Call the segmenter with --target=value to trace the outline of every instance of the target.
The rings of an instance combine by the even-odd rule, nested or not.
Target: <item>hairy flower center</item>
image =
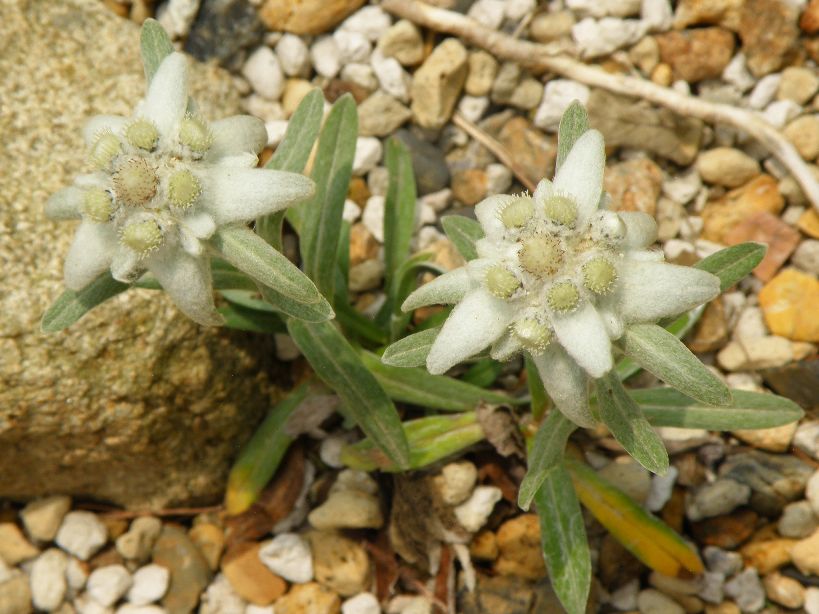
[[[159,247],[162,242],[162,232],[156,221],[152,220],[146,220],[139,222],[134,222],[126,225],[122,232],[121,237],[122,242],[141,256],[143,256]]]
[[[82,209],[86,216],[93,221],[101,223],[108,222],[113,211],[113,203],[110,194],[106,191],[100,188],[90,188],[85,194]]]
[[[606,294],[611,290],[617,277],[616,270],[613,264],[603,257],[597,257],[585,263],[582,268],[583,280],[585,287],[596,294]]]
[[[532,217],[534,212],[534,205],[532,199],[524,196],[514,200],[504,207],[500,214],[500,219],[506,228],[520,227],[526,224]]]
[[[91,148],[90,155],[90,160],[98,169],[102,170],[108,168],[111,164],[116,156],[122,152],[120,141],[114,134],[110,132],[101,133]]]
[[[201,118],[193,116],[187,116],[180,122],[179,135],[180,142],[194,152],[202,154],[207,151],[212,143],[212,137],[206,123]]]
[[[542,351],[551,340],[551,330],[545,325],[532,318],[525,318],[515,322],[513,326],[513,333],[524,346],[528,349],[538,351]]]
[[[168,184],[168,200],[175,206],[181,208],[187,208],[197,199],[201,192],[201,184],[197,178],[188,170],[181,170],[173,173],[170,178]]]
[[[513,273],[501,265],[495,265],[487,270],[485,280],[486,286],[490,293],[499,298],[505,299],[510,298],[520,285],[520,281],[515,277]]]
[[[564,252],[555,238],[544,234],[536,234],[520,241],[521,247],[518,255],[521,266],[530,274],[540,277],[554,275],[559,269],[564,259]]]
[[[579,302],[580,297],[579,292],[573,283],[567,281],[557,283],[550,288],[547,293],[547,302],[552,310],[563,313],[570,312],[576,308]]]
[[[155,125],[148,120],[143,119],[139,119],[129,125],[126,130],[125,135],[128,142],[135,147],[151,151],[156,145],[158,140],[159,134]]]
[[[136,206],[143,205],[152,199],[156,192],[158,180],[155,170],[142,158],[130,158],[122,165],[113,176],[113,181],[118,198],[128,204]]]
[[[558,195],[554,195],[545,200],[544,206],[544,212],[547,218],[563,225],[570,225],[574,224],[577,218],[577,207],[574,201],[569,197]]]

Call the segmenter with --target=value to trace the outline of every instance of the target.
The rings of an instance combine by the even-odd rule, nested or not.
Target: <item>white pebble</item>
[[[567,0],[566,7],[585,16],[589,16],[598,18],[610,16],[617,17],[623,17],[636,15],[640,9],[640,0]]]
[[[65,575],[68,559],[67,555],[62,551],[56,548],[50,548],[38,556],[32,565],[30,575],[30,584],[33,604],[37,609],[49,611],[56,610],[62,603],[66,593],[67,586]]]
[[[84,593],[73,600],[73,605],[77,613],[78,614],[113,614],[114,612],[113,608],[99,603],[95,600],[87,593]]]
[[[379,83],[373,69],[369,64],[357,63],[345,64],[341,71],[341,76],[342,80],[351,82],[369,91],[373,91],[378,88]]]
[[[504,4],[504,10],[506,18],[513,21],[517,21],[523,18],[528,14],[534,11],[537,5],[536,0],[506,0]]]
[[[369,59],[372,49],[370,41],[363,34],[347,30],[338,30],[332,34],[338,48],[342,64],[354,62],[365,62]]]
[[[504,4],[504,0],[477,0],[469,9],[467,14],[470,18],[487,27],[494,30],[499,28],[503,22],[505,10]]]
[[[442,233],[434,226],[422,226],[416,234],[414,246],[414,251],[424,251],[439,240],[446,239],[446,235]]]
[[[546,83],[540,104],[535,113],[534,124],[541,129],[552,131],[556,131],[563,113],[572,102],[576,100],[585,106],[588,102],[590,91],[586,85],[568,79],[553,79]]]
[[[267,606],[260,606],[252,604],[248,604],[244,610],[244,614],[274,614],[274,606],[271,605]]]
[[[259,551],[259,558],[264,565],[274,573],[291,582],[298,583],[305,583],[311,581],[313,577],[312,553],[308,544],[302,537],[294,533],[283,533],[278,535],[272,540],[262,545]]]
[[[289,33],[285,33],[274,47],[282,69],[286,75],[296,77],[305,77],[309,75],[310,71],[310,66],[309,49],[301,37]]]
[[[344,601],[341,606],[341,610],[342,614],[381,614],[381,609],[378,600],[372,593],[364,592],[356,595]]]
[[[392,57],[385,57],[378,48],[372,55],[370,59],[370,63],[381,87],[384,91],[400,101],[405,103],[409,101],[409,94],[411,82],[411,78],[398,61]]]
[[[500,489],[494,486],[479,486],[474,489],[470,498],[454,509],[455,516],[460,524],[467,530],[472,532],[476,532],[485,524],[495,505],[502,497]]]
[[[267,134],[267,147],[274,147],[280,144],[286,132],[288,125],[288,120],[274,120],[265,123],[265,127]]]
[[[606,55],[626,45],[635,43],[646,33],[647,27],[642,21],[634,20],[626,20],[609,17],[598,20],[587,18],[575,24],[572,28],[572,36],[584,58],[593,58]]]
[[[127,600],[134,605],[147,605],[161,599],[165,594],[169,587],[170,574],[168,569],[159,565],[154,564],[150,564],[138,569],[133,576],[133,583],[127,595]]]
[[[782,128],[791,120],[798,116],[802,111],[802,107],[797,103],[791,100],[779,100],[768,105],[762,113],[763,117],[774,126],[778,128]]]
[[[347,222],[352,224],[360,218],[361,213],[361,209],[359,205],[350,199],[346,199],[344,205],[342,215],[342,219]],[[340,464],[338,465],[330,465],[339,467],[344,466]],[[322,440],[322,447],[323,445],[326,440]],[[324,460],[323,456],[321,460]]]
[[[464,95],[458,103],[458,110],[468,121],[475,123],[481,119],[489,106],[490,102],[487,96],[476,97],[474,96]]]
[[[778,90],[782,78],[781,73],[774,73],[761,78],[756,84],[750,94],[748,101],[749,106],[753,109],[761,110],[767,106],[774,98]]]
[[[87,584],[87,592],[95,601],[105,606],[112,606],[126,593],[131,586],[132,580],[131,575],[125,567],[121,565],[108,565],[96,569],[90,574]]]
[[[160,24],[173,39],[183,38],[187,35],[199,9],[201,0],[170,0],[158,10],[157,18]]]
[[[138,605],[127,603],[117,608],[115,614],[167,614],[167,610],[161,606],[153,605]]]
[[[734,86],[741,92],[745,92],[754,86],[756,82],[747,67],[746,56],[740,52],[735,55],[724,69],[722,75],[722,79]]]
[[[511,186],[513,178],[512,173],[504,164],[494,163],[486,166],[487,182],[487,195],[499,194],[506,193]]]
[[[805,592],[804,609],[807,614],[819,614],[819,588],[815,587],[808,587]]]
[[[283,73],[277,57],[269,47],[261,46],[250,55],[242,68],[242,75],[248,80],[254,91],[269,100],[279,100],[283,93],[285,81]]]
[[[371,196],[367,201],[362,217],[362,221],[366,227],[379,243],[383,243],[384,237],[383,225],[384,221],[384,216],[385,196]]]
[[[430,206],[437,212],[441,212],[448,208],[452,201],[452,192],[450,188],[444,188],[444,189],[426,194],[420,198],[421,202]]]
[[[83,561],[87,560],[101,548],[107,541],[107,528],[93,513],[85,511],[72,511],[65,516],[55,539],[56,544],[66,551]]]
[[[648,496],[645,501],[644,505],[650,511],[656,512],[661,510],[670,498],[679,472],[676,467],[670,466],[664,475],[653,475]]]
[[[245,601],[233,588],[229,580],[222,573],[218,573],[202,595],[198,614],[237,614],[242,613],[247,605]]]
[[[86,566],[81,563],[77,558],[71,557],[68,562],[65,572],[68,588],[75,594],[79,593],[85,586],[89,573]]]
[[[379,163],[382,157],[383,149],[381,142],[377,137],[357,137],[352,173],[357,176],[364,176]]]
[[[385,11],[378,6],[370,5],[372,6],[365,6],[354,13],[341,24],[340,29],[356,32],[362,34],[371,41],[377,41],[386,29],[390,28],[391,22],[391,18]]]
[[[666,31],[670,29],[673,23],[673,10],[669,0],[642,0],[642,4],[640,13],[643,23],[647,26],[650,31]]]
[[[310,48],[310,56],[316,72],[325,77],[329,78],[333,78],[337,75],[341,68],[341,63],[339,55],[339,50],[334,38],[330,36],[320,37]]]

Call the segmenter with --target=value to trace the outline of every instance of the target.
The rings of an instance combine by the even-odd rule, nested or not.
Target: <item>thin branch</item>
[[[130,519],[145,516],[165,517],[182,516],[194,516],[207,513],[218,513],[223,510],[223,506],[219,505],[215,506],[195,507],[169,508],[154,510],[122,510],[113,508],[110,506],[91,503],[79,504],[78,508],[94,511],[105,517],[115,519]]]
[[[549,72],[558,74],[582,83],[631,97],[637,97],[670,109],[680,115],[694,117],[712,124],[723,123],[743,131],[757,140],[771,152],[793,176],[814,208],[819,212],[819,184],[795,148],[780,132],[755,112],[723,104],[711,103],[692,96],[682,94],[637,77],[611,74],[568,57],[559,55],[555,47],[515,39],[507,34],[487,28],[460,14],[426,5],[418,0],[383,0],[382,7],[388,11],[430,29],[455,35],[470,44],[488,51],[497,57],[520,63],[535,73]]]
[[[453,115],[452,120],[453,124],[464,131],[486,148],[503,164],[512,171],[521,183],[533,194],[536,187],[536,182],[528,176],[526,172],[513,158],[507,149],[499,142],[476,125],[465,118],[463,115],[456,111]]]

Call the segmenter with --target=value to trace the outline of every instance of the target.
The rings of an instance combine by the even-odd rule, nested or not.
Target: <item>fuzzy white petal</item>
[[[628,261],[621,269],[619,286],[616,298],[619,302],[619,312],[626,322],[654,322],[662,318],[676,315],[712,299],[720,293],[719,279],[714,275],[698,269],[659,262]]]
[[[551,181],[547,179],[542,179],[537,185],[532,197],[537,206],[542,207],[544,203],[554,192],[554,187]]]
[[[216,225],[211,215],[205,212],[196,212],[185,216],[180,223],[195,237],[201,239],[208,239],[213,235],[216,229]]]
[[[522,350],[522,345],[515,335],[511,334],[508,330],[491,346],[490,355],[494,359],[500,361],[504,361],[508,360]]]
[[[409,295],[402,305],[402,311],[408,312],[418,308],[430,305],[447,304],[454,304],[461,300],[473,285],[467,267],[460,268],[447,272],[424,284]]]
[[[604,297],[597,305],[597,310],[603,322],[609,337],[612,341],[618,339],[624,334],[625,323],[618,312],[616,302],[609,297]]]
[[[88,221],[81,221],[65,261],[64,270],[65,285],[71,290],[79,291],[110,267],[115,252],[117,248],[117,235],[109,224],[100,224]]]
[[[479,203],[475,206],[475,211],[476,217],[482,227],[486,237],[490,239],[502,238],[505,228],[500,217],[500,213],[507,204],[515,200],[517,197],[511,195],[499,194],[490,196]]]
[[[192,256],[197,257],[201,256],[203,253],[203,246],[201,241],[196,235],[183,225],[179,225],[179,239],[180,245],[185,252]]]
[[[167,246],[148,258],[147,266],[179,309],[189,317],[203,326],[214,326],[224,323],[221,315],[215,310],[210,269],[208,258],[196,258],[182,250],[172,246]]]
[[[554,317],[553,322],[555,333],[560,343],[571,357],[594,378],[599,378],[612,368],[611,343],[604,323],[594,306],[590,303],[586,303],[574,312],[564,315]]]
[[[52,195],[48,200],[45,207],[45,212],[48,217],[57,220],[80,219],[81,209],[84,200],[85,190],[71,185],[70,187],[62,189]]]
[[[210,123],[210,128],[213,139],[211,146],[204,157],[204,161],[210,163],[219,163],[221,159],[243,154],[257,154],[261,152],[267,141],[267,134],[263,120],[247,115],[237,115]]]
[[[580,426],[588,428],[593,427],[595,422],[589,407],[588,388],[588,379],[586,374],[568,355],[558,344],[552,343],[540,354],[532,356],[546,391],[557,407],[565,416]]]
[[[143,262],[133,250],[120,246],[114,255],[111,265],[111,274],[115,279],[124,283],[132,283],[138,279],[144,271]]]
[[[184,116],[187,107],[188,95],[188,81],[186,59],[183,54],[176,52],[167,56],[159,66],[150,84],[144,103],[140,109],[141,115],[155,124],[160,134],[166,137],[175,136],[172,132]]]
[[[82,132],[84,140],[89,147],[95,144],[100,134],[110,131],[115,134],[121,134],[125,126],[129,120],[125,117],[112,115],[98,115],[90,118],[84,126]]]
[[[603,137],[597,130],[588,130],[576,142],[555,176],[554,191],[560,194],[569,194],[574,198],[578,207],[578,225],[582,227],[584,223],[598,207],[602,190],[603,176],[605,165],[605,155]]]
[[[246,168],[257,168],[259,159],[257,155],[253,153],[246,152],[225,156],[219,159],[216,164],[223,167]]]
[[[427,359],[427,367],[430,373],[442,374],[455,365],[484,349],[504,333],[511,320],[510,308],[505,302],[493,296],[480,287],[469,292],[454,309],[444,324],[441,331],[433,344]]]
[[[313,181],[299,174],[263,169],[234,168],[217,166],[211,166],[199,169],[193,169],[202,185],[202,192],[200,202],[203,209],[211,214],[217,226],[239,221],[244,222],[285,208],[300,202],[312,196],[315,188]]]
[[[653,217],[643,212],[620,212],[619,215],[626,227],[625,245],[630,248],[637,249],[645,248],[653,244],[657,239],[657,223]]]
[[[626,259],[632,261],[663,263],[665,259],[663,251],[659,249],[644,249],[642,250],[629,250],[624,254]]]

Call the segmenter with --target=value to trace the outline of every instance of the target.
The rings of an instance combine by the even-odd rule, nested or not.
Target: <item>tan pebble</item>
[[[275,604],[275,614],[338,614],[341,610],[341,601],[338,595],[316,582],[311,582],[304,584],[294,585],[289,592],[278,600]]]
[[[39,555],[39,550],[27,540],[20,529],[15,523],[9,522],[2,522],[0,525],[0,556],[9,566],[15,566],[21,562]]]
[[[221,555],[224,548],[225,540],[225,536],[223,530],[215,524],[204,522],[192,527],[189,532],[189,537],[202,553],[207,563],[211,570],[216,570],[219,566]]]
[[[701,177],[705,182],[732,188],[741,186],[760,174],[760,167],[758,162],[739,149],[727,147],[718,147],[702,152],[697,158],[696,167]]]
[[[304,535],[310,544],[313,555],[314,572],[316,580],[344,597],[348,597],[368,589],[371,575],[369,558],[365,549],[354,541],[336,533],[327,531],[311,531]]]
[[[282,97],[282,107],[287,117],[290,117],[305,96],[316,87],[311,82],[303,79],[291,78],[286,81]]]
[[[819,311],[819,282],[815,275],[803,273],[794,269],[785,269],[763,287],[759,294],[759,302],[769,329],[775,334],[797,341],[819,342],[819,320],[816,316]]]
[[[790,447],[795,432],[799,422],[794,422],[782,426],[763,429],[736,430],[731,433],[742,441],[758,449],[779,453],[786,452]]]
[[[806,160],[815,160],[819,154],[819,115],[812,114],[798,117],[787,125],[783,130],[783,135],[792,143],[799,153],[802,158]]]
[[[726,601],[718,605],[705,605],[705,614],[741,614],[740,608],[732,601]]]
[[[769,599],[787,608],[799,608],[804,604],[805,588],[796,580],[776,572],[767,575],[763,579],[763,584],[767,595]]]
[[[512,575],[534,580],[542,578],[546,575],[546,571],[541,548],[540,529],[538,517],[534,514],[524,514],[505,522],[497,531],[497,542],[499,554],[494,566],[495,571],[502,575]]]
[[[264,0],[258,10],[258,15],[269,30],[290,32],[296,34],[319,34],[330,30],[363,4],[365,0]]]
[[[225,555],[221,565],[222,571],[237,594],[254,605],[265,606],[269,605],[285,593],[287,586],[286,582],[267,568],[259,558],[260,543],[244,543],[236,547]]]
[[[740,551],[747,566],[756,568],[758,572],[762,575],[769,573],[787,564],[791,561],[791,550],[795,545],[797,541],[790,539],[771,539],[773,540],[751,542],[742,547]]]
[[[496,535],[491,531],[483,531],[474,536],[470,546],[470,554],[474,559],[488,561],[494,561],[498,556],[499,552]]]
[[[805,574],[815,575],[819,575],[819,528],[812,535],[802,540],[797,541],[792,547],[791,552],[791,557],[793,562],[800,571]]]
[[[746,184],[727,193],[723,196],[706,204],[702,212],[703,226],[702,238],[719,243],[725,243],[725,235],[745,219],[755,213],[765,211],[774,214],[779,214],[784,207],[784,200],[778,190],[778,182],[769,175],[764,174],[755,178]]]
[[[457,38],[447,38],[436,47],[414,74],[411,91],[412,101],[411,108],[416,121],[421,127],[435,130],[441,128],[449,119],[463,87],[467,74],[467,51]]]
[[[673,81],[673,72],[671,66],[666,63],[660,63],[655,66],[650,75],[650,78],[653,83],[666,87],[670,86]]]

